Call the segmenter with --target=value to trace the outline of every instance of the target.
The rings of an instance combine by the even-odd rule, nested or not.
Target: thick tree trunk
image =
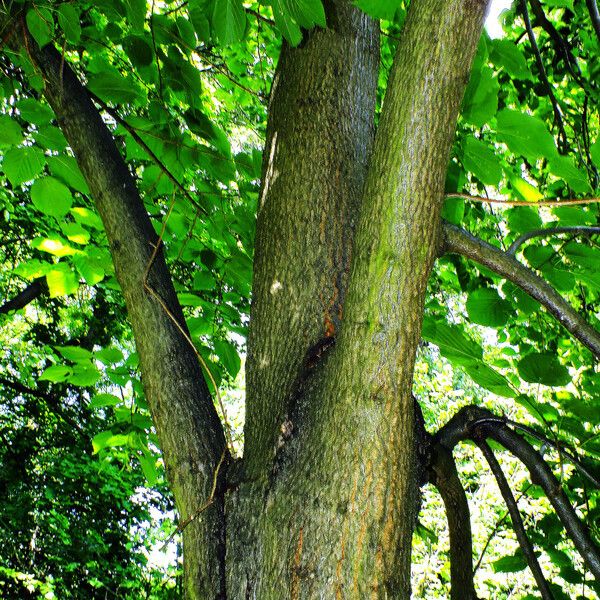
[[[440,213],[447,162],[459,106],[483,21],[486,2],[421,0],[412,3],[393,68],[360,205],[354,198],[365,174],[364,162],[370,142],[372,100],[372,58],[371,25],[366,21],[348,37],[340,29],[314,33],[303,48],[283,51],[272,100],[261,205],[257,228],[257,248],[249,355],[248,419],[245,461],[228,495],[227,586],[228,598],[408,598],[410,594],[410,548],[416,509],[416,478],[411,391],[414,358],[420,334],[425,288],[439,243]],[[353,12],[340,2],[331,10],[337,26]],[[359,170],[351,178],[345,168],[346,160],[358,160]],[[340,112],[340,104],[354,94],[354,107]],[[346,142],[346,122],[352,122],[353,136]],[[345,273],[353,243],[351,275]],[[346,61],[335,68],[342,50]],[[359,212],[357,233],[352,224]]]

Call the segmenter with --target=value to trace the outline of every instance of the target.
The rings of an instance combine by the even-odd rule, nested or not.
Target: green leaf
[[[123,45],[134,66],[139,67],[145,67],[151,65],[154,59],[154,54],[153,49],[149,42],[141,36],[130,35],[125,39]]]
[[[54,117],[54,113],[50,107],[33,98],[24,98],[17,103],[17,107],[22,118],[31,123],[38,126],[47,125],[51,122]]]
[[[493,118],[497,111],[498,105],[499,84],[491,68],[484,66],[479,72],[473,71],[463,99],[462,116],[466,122],[481,128]]]
[[[356,0],[355,4],[362,10],[370,16],[377,19],[393,20],[395,14],[400,5],[399,0]]]
[[[437,345],[441,354],[453,362],[459,365],[470,364],[474,361],[478,361],[482,359],[483,353],[481,346],[472,340],[468,339],[462,332],[458,326],[452,325],[448,325],[442,322],[436,322],[430,317],[425,317],[423,323],[422,337],[426,340],[431,342]]]
[[[513,41],[504,39],[496,39],[491,41],[491,47],[490,58],[494,64],[505,69],[510,76],[519,79],[532,80],[533,78],[529,69],[524,55],[520,48]]]
[[[465,140],[463,150],[463,164],[465,168],[476,176],[483,183],[487,185],[498,185],[502,176],[502,170],[499,160],[489,146],[472,136],[468,136]]]
[[[148,4],[145,0],[124,0],[125,7],[126,11],[127,21],[132,27],[133,31],[140,32],[144,31],[144,26]]]
[[[557,156],[557,151],[554,139],[548,130],[544,122],[538,118],[516,110],[504,109],[497,114],[497,132],[499,140],[504,142],[513,153],[526,157],[530,162],[534,162],[539,158],[551,159]]]
[[[46,125],[44,126],[39,126],[37,130],[33,135],[34,138],[38,145],[46,149],[60,152],[64,151],[68,144],[62,132],[59,128],[52,125]]]
[[[93,354],[88,350],[79,346],[55,346],[54,348],[66,359],[71,361],[76,362],[84,360],[89,362],[93,358]]]
[[[59,218],[64,217],[69,211],[71,207],[73,199],[69,189],[63,184],[53,177],[47,176],[35,181],[31,188],[31,196],[34,206],[42,213]]]
[[[515,393],[510,386],[507,380],[501,375],[483,362],[479,361],[472,364],[464,365],[462,367],[475,383],[499,396],[508,397],[514,397]]]
[[[76,221],[82,224],[100,231],[104,230],[103,224],[100,218],[96,213],[85,207],[78,206],[72,208],[71,211]]]
[[[67,378],[67,381],[73,385],[83,387],[90,387],[95,385],[101,377],[101,374],[95,366],[91,363],[86,365],[79,363],[73,367],[72,372]]]
[[[555,355],[547,353],[539,353],[535,352],[526,356],[518,362],[517,367],[519,374],[523,380],[532,383],[550,386],[563,386],[568,384],[572,380],[566,367],[561,364]]]
[[[0,115],[0,147],[12,146],[17,145],[23,140],[23,134],[21,128],[17,122],[8,115]]]
[[[123,352],[114,346],[110,346],[95,352],[96,357],[105,365],[111,365],[122,362],[124,358]]]
[[[83,278],[89,286],[94,286],[105,278],[106,273],[103,265],[98,260],[91,256],[85,255],[78,255],[73,258],[73,262],[78,272]]]
[[[543,195],[532,185],[526,181],[522,178],[518,177],[513,177],[510,181],[511,185],[521,199],[525,200],[525,201],[534,203],[543,199]]]
[[[242,39],[246,26],[246,13],[240,0],[215,0],[214,7],[211,20],[213,29],[220,44],[225,45],[229,45],[237,42]]]
[[[551,173],[563,179],[574,192],[579,193],[591,192],[591,187],[589,183],[585,172],[577,168],[572,157],[562,156],[555,156],[549,163],[548,167]]]
[[[522,233],[542,226],[542,221],[537,210],[522,206],[524,207],[515,207],[507,211],[509,229],[515,233]]]
[[[46,277],[49,289],[49,296],[52,298],[71,294],[77,291],[79,284],[74,274],[68,266],[62,263],[59,263],[46,273]]]
[[[141,98],[141,92],[137,86],[130,77],[126,77],[114,71],[104,71],[99,73],[90,75],[88,82],[88,88],[95,94],[103,100],[116,105],[123,104],[136,104]]]
[[[66,366],[62,365],[52,365],[44,370],[42,374],[40,375],[39,380],[45,381],[49,381],[54,383],[59,382],[64,382],[67,378],[70,373],[70,368]]]
[[[214,345],[215,351],[225,368],[232,378],[235,378],[240,369],[241,363],[240,358],[234,345],[229,342],[221,340],[215,340]]]
[[[92,399],[88,405],[88,409],[92,409],[101,408],[109,406],[115,406],[123,401],[122,399],[112,394],[106,393],[101,393],[95,395]]]
[[[520,550],[518,550],[514,555],[503,557],[493,562],[492,565],[494,572],[499,573],[510,573],[524,571],[527,567],[527,563]]]
[[[487,288],[480,288],[470,293],[467,301],[466,306],[470,320],[481,325],[492,327],[500,327],[506,324],[508,320],[514,313],[511,304],[500,297],[498,293],[495,289]]]
[[[590,148],[590,153],[593,161],[598,169],[600,169],[600,137],[598,137],[594,143]]]
[[[34,147],[23,147],[9,150],[5,153],[2,165],[4,172],[12,185],[15,186],[33,179],[42,171],[45,165],[45,157],[41,149]]]
[[[78,223],[62,222],[60,225],[63,234],[66,236],[68,240],[80,245],[88,245],[90,238],[90,233],[85,229]]]
[[[84,194],[90,194],[89,189],[86,181],[83,176],[75,159],[71,156],[64,154],[57,155],[48,157],[47,162],[51,173],[58,179],[71,188]]]
[[[27,12],[26,17],[26,21],[29,32],[40,47],[41,49],[52,40],[54,33],[54,26],[52,14],[47,8],[38,7],[34,7]]]
[[[31,246],[36,249],[43,251],[58,257],[70,256],[78,253],[78,251],[70,245],[66,243],[64,239],[57,235],[44,238],[40,237],[31,240]]]
[[[301,28],[310,29],[316,25],[326,27],[326,19],[323,5],[321,0],[284,0],[287,10]]]
[[[300,43],[302,39],[302,34],[300,28],[287,12],[283,0],[273,0],[272,5],[273,13],[276,26],[287,41],[294,47]]]
[[[58,22],[64,33],[67,41],[76,44],[79,42],[81,35],[81,29],[79,11],[70,3],[62,3],[58,8]]]
[[[152,456],[150,452],[144,452],[138,456],[143,473],[147,480],[149,486],[154,486],[156,482],[158,477],[158,473],[156,465],[156,459]]]

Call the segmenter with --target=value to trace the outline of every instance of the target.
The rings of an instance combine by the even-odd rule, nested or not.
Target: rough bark
[[[335,343],[317,347],[309,366],[302,357],[314,337],[289,354],[298,343],[286,332],[299,330],[293,318],[297,291],[283,302],[260,305],[256,297],[252,315],[255,336],[259,338],[257,320],[266,319],[282,338],[273,342],[286,357],[285,368],[273,383],[253,375],[249,410],[266,415],[273,406],[286,420],[283,435],[275,418],[248,425],[248,451],[249,469],[228,500],[228,519],[236,533],[228,538],[228,595],[232,598],[319,598],[408,598],[410,594],[410,546],[415,517],[417,481],[413,443],[412,367],[420,333],[425,287],[439,243],[439,219],[447,161],[459,106],[482,25],[486,2],[426,0],[412,3],[393,67],[363,195],[343,318]],[[297,168],[304,147],[301,136],[291,142],[297,153],[270,170],[271,161],[277,162],[279,137],[271,130],[272,139],[268,151],[263,197],[267,203],[278,178]],[[279,218],[294,218],[293,226],[259,216],[258,242],[283,251],[274,241],[284,226],[292,233],[305,226],[295,213],[282,212]],[[286,290],[276,271],[263,271],[257,256],[255,286],[262,299],[275,289]],[[312,290],[313,269],[324,267],[309,262],[300,243],[291,257],[295,271]],[[307,318],[321,337],[329,331],[327,304],[313,300],[314,313]],[[272,369],[277,356],[271,345],[263,355],[253,346],[254,369]],[[267,426],[265,443],[258,443],[255,430]],[[271,115],[283,110],[291,123],[295,114],[272,104]],[[301,198],[303,204],[315,202],[310,192]],[[328,195],[325,206],[329,215],[334,208]],[[264,486],[255,479],[266,477],[268,481]],[[311,119],[318,119],[314,106]],[[319,153],[310,158],[319,163]]]
[[[105,228],[118,280],[123,292],[137,347],[145,392],[160,441],[169,480],[182,520],[191,516],[208,496],[212,483],[214,470],[225,448],[223,432],[195,354],[161,303],[144,288],[145,276],[157,239],[132,177],[107,128],[82,85],[61,55],[51,46],[40,49],[26,31],[22,19],[0,13],[0,18],[13,18],[13,34],[9,41],[15,51],[24,51],[44,79],[44,93],[87,181]],[[184,532],[185,574],[188,597],[206,599],[224,596],[224,519],[222,502],[218,501],[200,518],[195,520]],[[163,255],[159,249],[153,260],[147,281],[182,328],[187,328]]]

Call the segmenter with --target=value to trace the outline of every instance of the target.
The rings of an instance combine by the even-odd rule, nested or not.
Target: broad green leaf
[[[90,75],[88,82],[88,88],[96,95],[104,101],[118,105],[121,104],[134,104],[141,99],[141,93],[134,81],[130,77],[126,77],[115,71],[106,71]]]
[[[531,162],[535,161],[539,158],[553,159],[557,154],[556,146],[553,138],[543,121],[536,117],[517,110],[504,109],[497,114],[497,133],[499,140],[505,142],[509,149],[516,154],[523,156]]]
[[[85,207],[78,206],[72,208],[71,211],[76,221],[84,225],[95,229],[101,231],[104,229],[102,222],[100,218],[96,213]]]
[[[38,145],[49,150],[63,152],[68,145],[68,143],[62,132],[59,128],[52,125],[45,125],[43,126],[39,126],[33,136]],[[47,157],[50,159],[55,157]]]
[[[532,185],[530,183],[519,177],[513,177],[510,181],[512,187],[523,200],[534,203],[543,199],[543,195]]]
[[[246,26],[246,16],[244,8],[240,0],[215,0],[214,7],[211,19],[212,27],[220,44],[225,45],[229,45],[237,42],[242,39]]]
[[[41,126],[50,124],[54,116],[52,109],[47,105],[33,98],[24,98],[17,103],[17,107],[23,119],[35,125]]]
[[[74,274],[68,266],[62,263],[56,265],[46,273],[46,277],[49,289],[49,296],[53,298],[74,293],[78,289],[79,284]]]
[[[73,189],[84,194],[89,194],[89,189],[76,161],[73,157],[66,154],[61,154],[48,157],[47,162],[51,173],[58,179]]]
[[[498,105],[499,84],[491,68],[484,66],[479,72],[473,71],[470,81],[465,92],[462,109],[462,117],[466,122],[481,128],[493,118],[497,111]]]
[[[113,346],[110,346],[95,352],[96,357],[104,364],[108,366],[114,364],[122,362],[124,358],[123,353],[117,348]]]
[[[499,160],[495,155],[488,145],[472,136],[468,136],[465,140],[463,150],[463,164],[466,169],[475,175],[486,185],[498,185],[502,176],[502,170]]]
[[[48,176],[36,180],[31,188],[31,196],[34,206],[42,213],[58,218],[64,217],[69,211],[71,207],[73,199],[69,190],[63,183],[52,177]]]
[[[491,41],[491,47],[490,58],[494,64],[505,69],[510,76],[515,78],[529,80],[533,79],[525,58],[521,50],[513,41],[505,39],[497,39]]]
[[[17,122],[8,115],[0,115],[0,147],[15,146],[19,144],[23,139],[23,134],[21,128]]]
[[[158,472],[156,466],[156,459],[152,456],[150,452],[144,452],[138,456],[143,473],[147,480],[149,486],[154,486],[157,480],[158,476]]]
[[[556,356],[552,354],[535,352],[528,355],[523,358],[518,362],[517,367],[519,374],[523,380],[530,383],[541,384],[549,386],[565,386],[572,380],[566,367],[561,364]]]
[[[43,251],[58,257],[70,256],[78,253],[78,251],[69,244],[62,237],[55,235],[44,238],[40,237],[31,240],[31,246],[36,249]]]
[[[506,397],[513,397],[516,395],[506,379],[492,368],[487,365],[482,361],[462,366],[464,370],[471,378],[475,383],[499,396]]]
[[[500,297],[498,293],[495,289],[487,288],[480,288],[470,293],[467,301],[466,306],[470,320],[481,325],[492,327],[500,327],[505,325],[514,312],[510,303]]]
[[[598,169],[600,169],[600,137],[598,137],[595,142],[591,145],[590,149],[590,153],[593,161]]]
[[[105,278],[106,273],[104,267],[98,260],[91,256],[82,254],[74,257],[73,262],[78,272],[83,278],[89,286],[94,286]]]
[[[151,65],[154,59],[154,54],[153,49],[149,42],[144,37],[131,35],[124,40],[123,46],[134,66],[139,67],[145,67]]]
[[[196,48],[196,37],[193,25],[189,20],[182,16],[178,16],[176,22],[177,29],[180,38],[183,43],[182,45],[187,55]]]
[[[548,167],[551,173],[563,179],[574,192],[579,193],[591,192],[591,187],[588,181],[586,173],[577,168],[572,157],[562,156],[555,156],[549,163]]]
[[[72,3],[61,3],[58,8],[58,22],[64,33],[67,41],[76,44],[79,42],[81,35],[81,29],[79,12]]]
[[[101,374],[94,365],[90,363],[86,365],[81,363],[79,363],[72,367],[72,373],[67,377],[67,381],[73,385],[83,387],[90,387],[96,384],[101,377]]]
[[[506,556],[494,561],[491,565],[495,573],[511,573],[523,571],[527,568],[527,563],[520,550],[518,550],[513,556]]]
[[[564,246],[563,251],[570,260],[583,267],[586,268],[598,270],[600,266],[600,249],[583,244],[575,241],[572,241]]]
[[[216,353],[227,371],[233,379],[239,371],[241,364],[240,358],[234,345],[229,342],[221,340],[215,340],[214,345]]]
[[[326,27],[326,19],[323,5],[321,0],[284,0],[285,5],[289,13],[301,28],[309,29],[317,25],[321,27]],[[381,5],[381,0],[378,1]]]
[[[29,10],[26,15],[26,21],[28,29],[34,39],[41,48],[51,42],[54,34],[54,24],[52,14],[47,8],[39,7],[36,6]]]
[[[146,0],[123,0],[125,5],[127,21],[132,27],[133,30],[137,32],[142,32],[144,28],[144,24],[148,8],[148,4]]]
[[[70,368],[66,366],[62,365],[52,365],[44,370],[42,374],[40,375],[39,380],[45,381],[49,381],[54,383],[58,382],[62,382],[66,380],[70,372]]]
[[[480,361],[483,355],[483,351],[480,345],[466,337],[462,332],[458,326],[437,322],[429,317],[425,317],[423,324],[423,328],[422,335],[425,340],[432,342],[438,346],[442,355],[458,365],[470,364],[474,361]]]
[[[356,0],[355,4],[362,10],[373,18],[380,19],[393,20],[395,14],[400,5],[399,0]]]
[[[294,47],[300,43],[302,39],[302,34],[300,28],[287,12],[283,0],[273,0],[272,5],[275,23],[277,27],[285,39]]]
[[[88,245],[90,238],[90,233],[78,223],[64,222],[60,225],[62,233],[66,236],[68,240],[80,245]]]
[[[515,207],[507,211],[509,229],[515,233],[522,233],[542,226],[542,221],[539,214],[540,212],[524,206],[522,207]]]
[[[106,393],[101,393],[95,395],[92,399],[88,405],[88,409],[93,409],[106,407],[111,406],[115,406],[123,401],[122,399],[112,394]]]
[[[108,446],[108,440],[114,437],[113,431],[107,430],[109,431],[104,431],[94,436],[92,440],[93,452],[95,455],[101,450]]]
[[[79,346],[55,346],[54,348],[66,359],[71,361],[76,362],[84,360],[84,361],[89,362],[93,358],[93,354],[88,350]]]
[[[32,180],[43,170],[45,163],[45,157],[41,149],[34,147],[23,147],[8,150],[4,155],[2,163],[2,169],[13,186]]]

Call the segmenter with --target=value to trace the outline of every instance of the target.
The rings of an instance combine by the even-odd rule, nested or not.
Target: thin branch
[[[564,152],[568,145],[568,140],[564,125],[562,112],[547,75],[537,42],[531,24],[527,7],[527,0],[521,0],[521,10],[529,40],[533,50],[541,81],[545,88],[553,108],[555,120],[559,130],[559,146]]]
[[[583,317],[551,286],[543,279],[531,270],[506,253],[448,222],[443,222],[443,229],[445,245],[444,251],[462,255],[475,261],[515,284],[544,306],[570,333],[598,357],[600,357],[600,333],[587,323]]]
[[[582,205],[600,203],[600,198],[594,197],[595,198],[573,199],[545,199],[533,202],[527,201],[507,200],[483,197],[460,193],[450,193],[445,195],[446,199],[454,198],[470,200],[481,203],[498,204],[508,206],[527,206],[533,208],[544,206],[559,206]]]
[[[467,498],[456,469],[456,465],[451,451],[439,443],[433,450],[429,467],[429,480],[438,490],[443,500],[447,515],[450,543],[451,589],[451,600],[476,600],[473,578],[472,534],[470,524],[470,513]]]
[[[511,245],[506,252],[509,256],[514,256],[518,248],[525,242],[535,237],[550,236],[560,234],[576,234],[586,236],[590,236],[600,234],[600,227],[596,226],[563,226],[561,227],[543,228],[529,231],[518,237]]]
[[[586,0],[586,3],[594,29],[598,38],[600,44],[600,13],[597,5],[596,0]]]
[[[33,282],[13,298],[9,300],[0,307],[0,314],[6,314],[14,310],[18,310],[23,308],[36,299],[48,292],[48,287],[45,276],[33,280]]]
[[[543,574],[532,544],[528,536],[514,496],[500,465],[488,443],[484,440],[477,442],[493,473],[505,502],[509,511],[512,523],[517,539],[530,569],[536,581],[543,600],[553,600],[554,598],[547,581]]]

